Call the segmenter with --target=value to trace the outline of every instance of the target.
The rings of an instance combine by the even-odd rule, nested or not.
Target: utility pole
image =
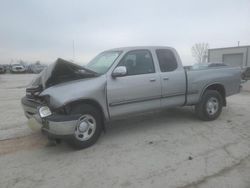
[[[73,41],[73,47],[72,45],[73,49],[73,61],[75,61],[75,48],[74,39]]]

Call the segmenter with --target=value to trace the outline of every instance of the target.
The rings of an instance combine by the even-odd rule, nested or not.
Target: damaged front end
[[[27,118],[28,118],[28,125],[33,131],[37,131],[42,130],[42,132],[47,134],[49,137],[58,138],[69,136],[73,134],[74,132],[75,126],[77,126],[79,121],[78,121],[81,115],[73,114],[72,115],[68,114],[61,113],[56,111],[52,111],[45,103],[43,103],[33,100],[31,100],[26,97],[25,96],[22,100],[22,105]]]
[[[26,94],[32,97],[33,96],[37,96],[44,90],[50,87],[58,84],[81,79],[86,78],[90,78],[98,76],[99,75],[95,72],[78,65],[62,59],[58,58],[56,62],[50,65],[46,68],[34,79],[26,90]]]
[[[41,130],[46,133],[51,137],[59,138],[71,135],[74,133],[75,126],[78,124],[80,115],[74,114],[70,114],[66,112],[65,108],[59,108],[52,105],[50,100],[51,100],[49,95],[41,95],[42,92],[51,87],[59,84],[81,79],[97,77],[98,74],[90,70],[84,68],[80,66],[64,60],[59,58],[57,61],[49,66],[39,74],[37,78],[34,79],[26,90],[26,96],[22,98],[21,102],[26,116],[28,119],[28,124],[31,129],[36,131]]]

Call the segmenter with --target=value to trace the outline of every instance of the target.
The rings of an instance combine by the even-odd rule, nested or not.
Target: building
[[[219,48],[209,49],[208,52],[208,62],[223,62],[228,65],[232,66],[249,67],[250,67],[250,46],[238,46],[236,47]]]

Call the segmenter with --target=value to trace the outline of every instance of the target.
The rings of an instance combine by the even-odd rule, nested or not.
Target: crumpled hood
[[[43,89],[45,89],[54,85],[60,84],[61,83],[79,79],[86,78],[94,77],[99,76],[94,72],[81,66],[59,58],[55,62],[51,64],[40,73],[31,83],[29,87],[31,88],[35,88],[39,86]]]

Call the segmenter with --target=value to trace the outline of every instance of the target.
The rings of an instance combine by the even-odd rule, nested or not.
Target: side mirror
[[[127,68],[124,66],[119,66],[117,67],[116,67],[112,73],[112,77],[121,77],[126,75],[127,73]]]

